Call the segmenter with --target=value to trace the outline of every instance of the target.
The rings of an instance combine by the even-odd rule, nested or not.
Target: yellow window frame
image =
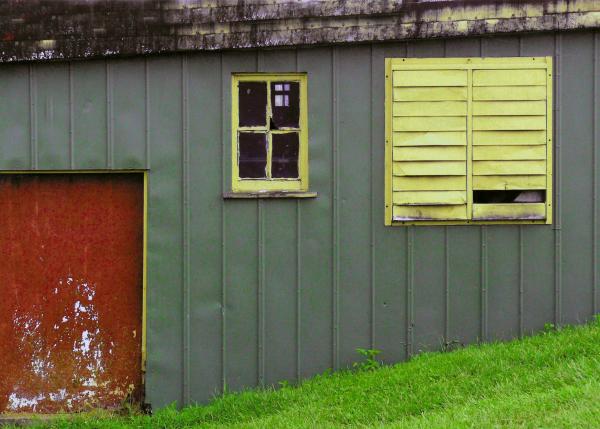
[[[440,58],[385,58],[385,167],[384,190],[385,199],[384,222],[385,226],[418,225],[514,224],[552,224],[553,208],[552,199],[553,193],[552,189],[553,185],[552,173],[553,169],[552,143],[553,135],[553,109],[552,56],[540,57]],[[393,145],[392,113],[393,105],[393,71],[398,70],[439,70],[441,66],[445,70],[468,70],[468,80],[467,147],[467,174],[468,217],[472,217],[473,195],[473,110],[472,80],[473,70],[511,70],[546,69],[546,200],[544,204],[546,211],[545,219],[475,220],[469,218],[465,220],[415,220],[399,221],[393,220],[393,191],[392,187]]]
[[[309,181],[308,154],[307,73],[233,73],[232,78],[232,140],[231,144],[232,154],[232,193],[308,192]],[[298,82],[300,86],[300,97],[299,128],[283,128],[276,130],[269,130],[269,120],[271,113],[271,86],[272,82]],[[238,136],[239,132],[257,132],[266,133],[268,138],[267,165],[268,178],[252,178],[239,178],[239,165]],[[272,154],[271,134],[285,133],[291,131],[299,132],[298,178],[284,179],[280,178],[274,179],[270,177]],[[263,126],[239,127],[239,82],[267,82],[267,123]]]

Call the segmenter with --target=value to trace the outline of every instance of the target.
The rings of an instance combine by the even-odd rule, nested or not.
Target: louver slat
[[[508,69],[504,70],[473,70],[473,87],[490,86],[537,86],[546,84],[545,69]]]
[[[440,101],[422,102],[417,101],[410,103],[395,103],[393,107],[393,116],[421,116],[425,117],[430,116],[464,116],[467,114],[466,103],[459,101]]]
[[[454,132],[431,132],[425,131],[423,132],[397,132],[393,133],[393,146],[465,146],[467,145],[467,136],[466,131]]]
[[[393,189],[400,189],[404,191],[431,191],[435,190],[439,191],[444,190],[464,190],[466,186],[466,176],[418,176],[414,177],[408,176],[394,176],[393,178],[392,185]]]
[[[546,100],[546,86],[539,85],[537,86],[500,86],[478,87],[473,87],[473,100],[477,101],[480,100],[498,101],[505,100],[513,100],[517,101],[522,100]]]
[[[545,203],[513,203],[509,204],[473,204],[473,220],[513,220],[517,219],[534,220],[544,219],[546,214],[546,207]]]
[[[546,103],[542,99],[537,101],[475,101],[473,104],[473,115],[480,115],[497,116],[508,115],[545,115],[546,107]]]
[[[393,175],[398,176],[462,176],[466,174],[465,162],[457,161],[413,161],[398,162],[394,161],[393,168]]]
[[[393,122],[393,130],[401,132],[404,131],[461,131],[465,129],[466,119],[464,116],[438,116],[440,117],[431,116],[429,117],[394,117]]]
[[[489,146],[477,146],[473,148],[473,160],[546,160],[546,147],[541,145],[513,145],[507,146],[497,145]]]
[[[516,175],[539,174],[545,174],[546,170],[546,165],[545,161],[473,161],[473,173],[475,176],[482,175]]]
[[[465,191],[422,191],[421,190],[414,192],[407,191],[405,192],[394,192],[393,198],[394,203],[400,205],[459,205],[466,204],[467,200]]]
[[[406,70],[394,72],[394,87],[436,87],[443,86],[456,87],[454,86],[463,87],[467,85],[467,73],[463,70]]]
[[[513,175],[509,176],[503,175],[477,176],[473,176],[473,190],[542,190],[546,188],[546,174],[541,175]]]
[[[393,153],[394,159],[401,159],[405,161],[466,161],[466,152],[464,146],[425,146],[423,147],[397,147],[393,149]]]
[[[393,89],[393,97],[394,101],[420,101],[424,100],[433,101],[450,101],[454,100],[463,101],[467,101],[467,86],[462,87],[398,87]]]
[[[538,131],[473,131],[473,146],[494,145],[546,145],[546,129]]]
[[[396,221],[413,221],[448,220],[465,220],[467,216],[467,212],[466,205],[429,206],[410,206],[394,205],[393,210],[393,219]]]
[[[473,116],[473,130],[477,131],[484,130],[544,130],[546,127],[546,120],[545,116],[516,116]]]

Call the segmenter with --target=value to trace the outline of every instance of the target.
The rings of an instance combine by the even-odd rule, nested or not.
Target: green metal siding
[[[598,183],[600,124],[600,34],[591,32],[426,41],[409,43],[189,54],[115,60],[0,66],[0,168],[8,170],[149,169],[148,326],[147,401],[157,408],[173,401],[185,403],[206,401],[221,391],[302,378],[332,368],[342,368],[357,360],[356,347],[379,348],[386,363],[399,361],[423,350],[437,350],[445,344],[511,338],[543,328],[544,323],[582,323],[600,309],[598,282]],[[384,57],[495,56],[534,56],[555,56],[555,225],[388,227],[383,226],[384,104]],[[222,200],[222,193],[230,188],[230,75],[241,71],[308,71],[309,103],[310,188],[319,198],[296,200]]]

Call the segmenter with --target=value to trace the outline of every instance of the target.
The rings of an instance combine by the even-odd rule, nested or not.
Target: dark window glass
[[[267,89],[266,82],[239,82],[239,126],[266,126],[267,94]]]
[[[239,178],[266,178],[267,151],[267,145],[266,134],[262,133],[247,133],[241,132],[238,139],[239,147]]]
[[[272,163],[271,170],[273,178],[298,178],[299,174],[298,169],[299,141],[298,133],[286,133],[282,134],[272,134]]]
[[[493,191],[473,191],[473,202],[479,204],[518,203],[534,203],[545,202],[545,190],[503,190],[497,191],[491,190]]]
[[[299,82],[271,82],[271,100],[272,116],[271,129],[277,129],[283,127],[299,128],[300,98],[299,91],[300,87]]]

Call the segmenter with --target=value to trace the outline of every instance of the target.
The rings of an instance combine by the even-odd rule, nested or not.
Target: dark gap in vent
[[[493,204],[516,203],[538,203],[546,201],[546,190],[540,190],[479,190],[473,192],[473,202],[477,204]]]

